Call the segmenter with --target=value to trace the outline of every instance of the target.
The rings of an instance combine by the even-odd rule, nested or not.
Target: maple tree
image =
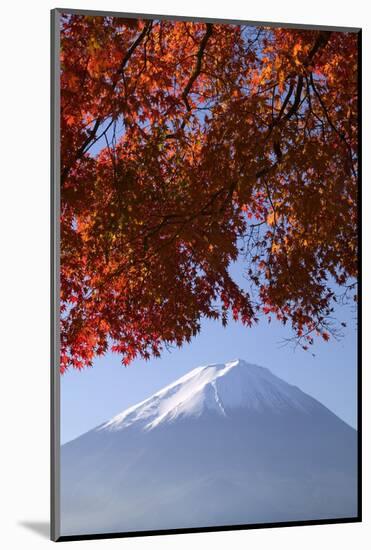
[[[120,354],[125,365],[138,356],[145,358],[159,355],[163,346],[189,341],[199,330],[202,316],[227,323],[230,316],[250,327],[262,313],[291,324],[297,339],[305,349],[316,334],[328,340],[331,330],[330,319],[336,297],[334,285],[343,289],[343,294],[355,299],[357,268],[357,34],[182,21],[142,20],[98,16],[64,15],[61,22],[61,368],[90,366],[95,356],[111,350]],[[246,273],[251,289],[243,289],[230,277],[230,265],[242,256]]]

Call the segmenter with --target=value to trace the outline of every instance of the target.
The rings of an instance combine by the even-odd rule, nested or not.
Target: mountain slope
[[[275,376],[266,369],[238,360],[229,363],[199,367],[142,402],[126,410],[100,426],[61,447],[61,492],[62,534],[72,534],[198,527],[233,524],[352,517],[356,515],[356,467],[357,451],[356,432],[317,401]]]

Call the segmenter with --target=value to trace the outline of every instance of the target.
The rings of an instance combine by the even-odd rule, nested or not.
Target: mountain
[[[61,447],[61,532],[65,535],[166,529],[352,517],[357,516],[357,433],[319,402],[271,373],[268,369],[237,360],[223,364],[214,364],[197,368],[140,403],[127,409],[110,420]]]

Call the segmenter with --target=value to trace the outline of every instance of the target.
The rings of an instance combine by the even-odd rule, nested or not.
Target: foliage
[[[199,330],[202,316],[227,322],[230,315],[250,327],[262,313],[290,323],[303,348],[312,343],[314,333],[329,339],[330,318],[335,297],[332,281],[354,296],[357,271],[357,35],[349,33],[262,28],[245,26],[71,15],[63,17],[61,33],[61,369],[91,365],[94,357],[110,349],[121,354],[125,365],[137,357],[159,356],[163,346],[189,341]],[[229,274],[229,267],[241,254],[245,259],[245,272],[252,289],[240,289]]]

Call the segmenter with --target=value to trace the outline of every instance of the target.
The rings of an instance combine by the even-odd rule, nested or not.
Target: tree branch
[[[197,60],[196,65],[192,74],[189,79],[187,84],[184,90],[183,89],[182,97],[186,106],[188,112],[191,110],[187,97],[190,92],[192,88],[193,84],[199,75],[201,71],[202,63],[202,58],[208,41],[212,33],[213,27],[209,22],[206,26],[206,32],[203,37],[201,41],[199,49],[197,55]]]
[[[188,95],[191,91],[193,85],[195,81],[201,72],[202,66],[202,60],[207,43],[213,31],[213,25],[209,23],[206,26],[206,31],[200,43],[199,49],[196,55],[197,61],[194,70],[189,79],[182,93],[182,98],[185,104],[188,113],[192,110],[188,100]],[[171,139],[177,137],[177,132],[173,132],[166,135],[166,139]],[[186,117],[184,117],[181,125],[180,130],[184,129],[186,122]]]
[[[104,117],[98,117],[92,129],[87,131],[88,135],[82,144],[78,149],[72,162],[63,169],[61,173],[61,182],[65,181],[72,167],[77,160],[81,159],[87,150],[88,146],[96,141],[96,137],[99,127],[104,120]],[[150,19],[145,25],[143,29],[136,39],[127,51],[120,64],[114,78],[112,80],[112,91],[113,93],[127,64],[134,52],[141,43],[145,37],[150,31],[154,22]],[[104,131],[102,135],[106,135]]]

